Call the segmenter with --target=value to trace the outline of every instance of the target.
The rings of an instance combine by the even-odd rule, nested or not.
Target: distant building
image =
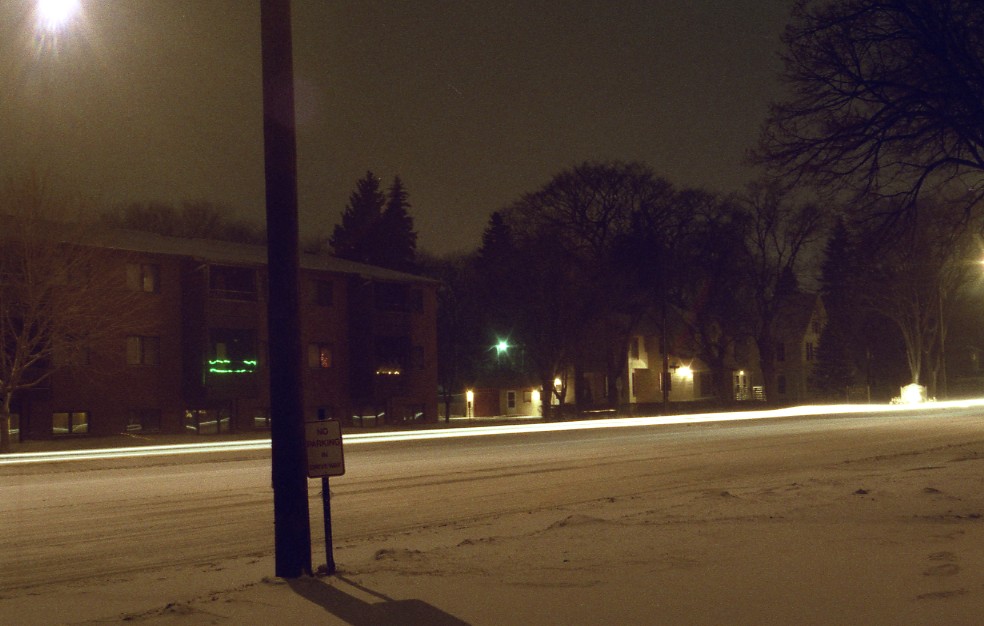
[[[650,320],[640,324],[629,337],[623,353],[620,375],[616,378],[618,410],[656,412],[662,409],[665,386],[669,402],[678,410],[687,405],[702,403],[710,405],[720,401],[713,370],[697,356],[684,328],[671,326],[668,330],[668,351],[665,376],[660,334],[656,324]],[[777,387],[769,400],[779,404],[793,404],[807,402],[813,398],[810,381],[816,362],[820,336],[826,323],[826,312],[818,294],[803,293],[792,296],[780,310],[775,325]],[[470,390],[474,400],[470,406],[473,416],[539,414],[542,409],[539,386],[520,377],[505,381],[501,376],[491,376],[476,382]],[[726,358],[720,382],[732,401],[763,401],[767,399],[757,349],[748,337],[738,339]],[[595,355],[576,377],[572,369],[558,374],[556,386],[564,389],[565,405],[573,405],[579,393],[588,409],[601,410],[609,396],[609,379],[604,368],[604,359]],[[557,404],[556,396],[551,395],[551,404]]]
[[[145,330],[93,347],[84,363],[69,364],[55,372],[44,387],[17,393],[13,407],[22,439],[151,432],[210,434],[269,428],[266,248],[226,242],[172,238],[143,232],[113,231],[100,234],[97,245],[112,252],[109,271],[147,302]],[[436,281],[322,255],[303,254],[299,279],[304,369],[304,419],[335,418],[347,423],[371,415],[379,422],[432,421],[437,418]],[[106,301],[106,316],[114,315],[114,303]]]
[[[817,364],[817,350],[822,332],[826,324],[826,311],[819,295],[811,293],[800,293],[791,297],[780,310],[776,323],[774,335],[776,344],[777,402],[784,404],[798,404],[813,400],[815,396],[810,384],[813,371]]]

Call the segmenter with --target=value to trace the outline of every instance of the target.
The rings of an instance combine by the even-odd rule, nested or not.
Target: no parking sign
[[[342,476],[345,472],[340,422],[336,420],[324,420],[306,423],[307,477]]]

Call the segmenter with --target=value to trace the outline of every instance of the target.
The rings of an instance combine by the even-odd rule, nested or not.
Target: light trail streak
[[[765,410],[644,417],[613,418],[532,424],[514,424],[490,426],[471,426],[423,430],[344,434],[343,439],[345,446],[376,443],[550,432],[737,421],[773,419],[804,416],[891,413],[915,413],[928,410],[984,407],[984,398],[978,399],[927,403],[915,405],[814,405]],[[5,454],[0,456],[0,465],[175,455],[264,450],[270,449],[271,443],[269,439],[162,445],[98,449]]]

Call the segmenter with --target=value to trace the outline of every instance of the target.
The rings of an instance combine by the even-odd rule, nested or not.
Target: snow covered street
[[[764,624],[979,624],[984,600],[984,434],[980,408],[862,416],[788,418],[763,422],[706,423],[417,441],[355,446],[346,450],[347,475],[332,480],[336,577],[285,581],[274,578],[272,512],[268,452],[258,451],[187,457],[87,461],[0,467],[0,616],[5,623],[289,624]],[[324,562],[318,480],[310,481],[315,564]]]

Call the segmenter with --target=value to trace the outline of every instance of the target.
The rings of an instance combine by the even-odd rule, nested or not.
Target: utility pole
[[[264,143],[268,249],[268,322],[272,456],[272,481],[274,494],[275,558],[276,577],[294,578],[311,573],[311,544],[307,486],[305,436],[303,417],[302,354],[300,326],[298,275],[299,264],[296,149],[292,57],[291,13],[289,0],[260,0],[261,20]]]

